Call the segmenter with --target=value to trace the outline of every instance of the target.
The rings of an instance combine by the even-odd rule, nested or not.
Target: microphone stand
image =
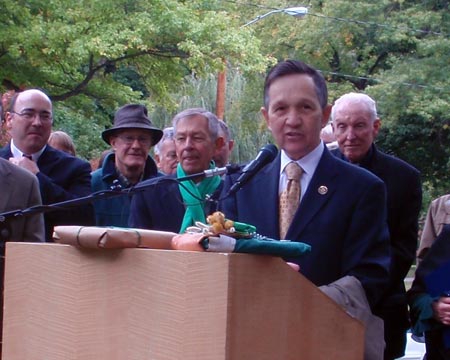
[[[110,190],[102,190],[91,194],[87,196],[46,205],[36,205],[22,210],[20,209],[0,213],[0,240],[7,238],[6,234],[1,235],[2,232],[8,233],[8,221],[9,219],[21,216],[28,216],[41,213],[45,213],[60,210],[66,210],[75,207],[88,204],[98,200],[106,199],[118,196],[128,195],[143,191],[147,188],[157,184],[162,181],[172,181],[181,182],[201,178],[227,174],[239,171],[240,167],[236,165],[228,165],[225,167],[212,169],[203,171],[204,172],[189,175],[179,178],[170,177],[166,176],[162,177],[155,177],[156,180],[145,185],[139,184],[133,187],[124,189],[118,184],[113,185]]]

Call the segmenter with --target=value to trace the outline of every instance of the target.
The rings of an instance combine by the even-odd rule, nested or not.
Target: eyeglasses
[[[41,122],[45,123],[52,122],[53,118],[51,113],[45,111],[41,111],[41,112],[25,110],[26,111],[24,111],[20,113],[13,111],[10,112],[13,113],[23,118],[28,121],[32,121],[33,120],[38,116],[39,116]]]
[[[127,145],[132,145],[136,140],[138,141],[140,145],[146,146],[150,146],[152,141],[151,137],[140,136],[122,135],[120,135],[116,136]]]

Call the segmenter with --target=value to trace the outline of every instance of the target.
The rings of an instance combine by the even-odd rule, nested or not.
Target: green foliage
[[[352,91],[367,93],[376,99],[383,126],[376,142],[382,149],[411,163],[421,171],[426,190],[431,195],[447,192],[450,186],[449,167],[450,81],[447,75],[450,71],[448,56],[450,52],[450,20],[449,3],[444,1],[398,1],[384,0],[378,1],[319,0],[309,2],[309,14],[301,19],[292,18],[282,14],[268,18],[253,25],[251,31],[258,34],[264,44],[266,53],[279,59],[294,58],[304,60],[322,71],[328,82],[331,103],[344,93]],[[290,6],[282,1],[263,1],[264,5],[281,8]],[[254,91],[244,98],[246,102],[253,102],[258,93]],[[257,9],[262,15],[264,10]]]
[[[261,70],[267,64],[264,56],[259,53],[259,41],[248,33],[240,32],[238,26],[233,26],[236,17],[218,8],[216,1],[132,0],[85,0],[75,3],[67,0],[51,1],[22,1],[0,0],[2,19],[0,26],[0,80],[4,89],[38,87],[45,89],[55,103],[63,102],[66,109],[65,116],[71,119],[90,119],[91,105],[96,109],[98,124],[85,123],[93,134],[97,127],[111,120],[104,113],[110,114],[121,105],[131,102],[158,104],[172,108],[176,107],[170,95],[179,88],[188,74],[203,76],[221,69],[225,58],[247,70]],[[79,150],[87,157],[94,149]]]
[[[227,82],[225,119],[231,128],[236,141],[233,162],[249,161],[263,144],[273,141],[260,114],[264,73],[275,61],[288,58],[302,59],[321,70],[328,82],[330,102],[349,91],[363,91],[376,99],[383,126],[376,142],[382,149],[408,161],[421,171],[427,198],[447,192],[450,186],[449,158],[450,61],[450,16],[448,0],[378,0],[362,1],[340,0],[310,0],[308,15],[298,19],[281,12],[263,18],[249,26],[241,26],[272,10],[293,6],[285,0],[261,0],[251,3],[205,0],[182,1],[168,0],[83,0],[75,4],[66,0],[0,0],[3,18],[0,27],[0,92],[8,88],[40,87],[48,91],[55,103],[55,127],[69,132],[75,139],[80,154],[87,159],[96,156],[106,147],[100,137],[101,130],[110,126],[114,111],[126,102],[139,102],[148,105],[156,126],[169,126],[174,113],[183,109],[200,106],[215,111],[217,73],[226,68]]]

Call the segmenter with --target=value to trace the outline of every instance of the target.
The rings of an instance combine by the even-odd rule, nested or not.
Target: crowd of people
[[[228,165],[235,141],[226,123],[204,108],[188,108],[175,115],[170,127],[160,129],[154,126],[145,106],[138,104],[127,104],[116,110],[113,126],[102,132],[101,137],[111,147],[92,174],[90,164],[76,157],[74,142],[64,132],[52,132],[53,116],[52,101],[42,90],[31,89],[15,94],[9,103],[4,120],[11,140],[0,152],[0,186],[2,190],[0,212],[39,205],[57,205],[42,214],[36,213],[26,217],[13,217],[0,224],[0,236],[3,253],[5,241],[52,241],[53,227],[57,225],[87,225],[129,227],[184,233],[186,229],[219,209],[230,219],[256,226],[258,233],[273,239],[297,241],[311,245],[311,252],[305,257],[284,259],[353,316],[363,321],[367,329],[365,337],[365,359],[395,359],[404,355],[407,332],[411,327],[416,335],[425,335],[428,360],[450,359],[450,284],[436,275],[432,278],[442,289],[437,293],[429,291],[429,277],[450,264],[450,201],[448,196],[432,201],[418,250],[419,214],[422,204],[422,190],[419,171],[404,161],[381,151],[374,143],[381,125],[375,101],[364,93],[347,93],[329,105],[326,82],[320,72],[301,61],[289,60],[278,63],[269,71],[264,84],[262,114],[279,150],[275,160],[266,165],[237,191],[226,197],[240,180],[241,172],[221,176],[198,176],[206,171]],[[419,264],[412,288],[407,292],[403,282],[417,255]],[[103,191],[112,189],[123,192],[119,197],[95,197]],[[72,207],[72,202],[89,195],[91,200]],[[154,148],[154,159],[149,153]]]

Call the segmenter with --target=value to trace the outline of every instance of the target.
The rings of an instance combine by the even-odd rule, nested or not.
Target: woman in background
[[[50,136],[48,140],[48,144],[54,148],[72,155],[72,156],[76,156],[76,151],[74,143],[71,137],[66,133],[62,131],[53,131]]]

